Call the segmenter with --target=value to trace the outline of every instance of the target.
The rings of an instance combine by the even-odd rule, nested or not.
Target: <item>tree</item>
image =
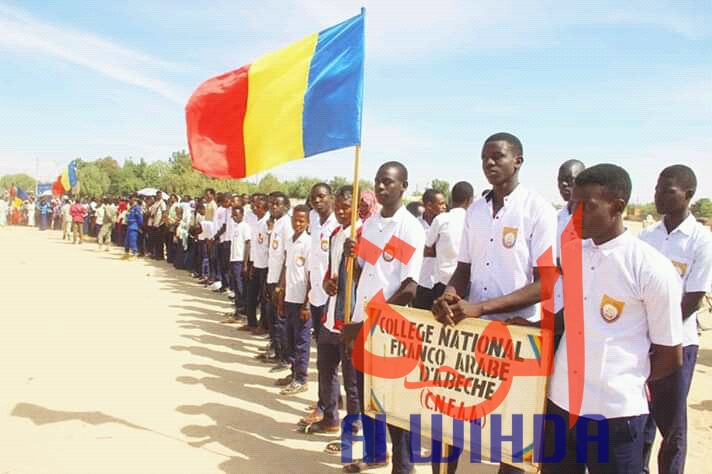
[[[691,205],[691,211],[696,218],[701,219],[712,219],[712,201],[708,198],[701,198]]]
[[[278,178],[270,173],[268,173],[260,180],[257,186],[257,192],[268,193],[281,190],[282,186]]]
[[[27,174],[21,173],[22,174],[5,175],[0,178],[0,190],[5,190],[11,187],[13,184],[18,187],[27,192],[34,192],[36,185],[37,181],[31,176]]]
[[[100,197],[106,194],[109,190],[111,185],[111,181],[106,171],[94,162],[93,162],[83,164],[79,171],[80,175],[80,193],[85,196],[92,197]]]
[[[431,188],[442,193],[445,197],[447,201],[449,198],[450,189],[449,182],[444,180],[436,179],[431,180]]]

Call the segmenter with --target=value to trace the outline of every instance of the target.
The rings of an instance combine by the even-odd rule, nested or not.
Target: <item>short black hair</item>
[[[523,147],[521,141],[517,137],[512,134],[505,132],[500,132],[490,136],[485,140],[484,145],[496,141],[504,141],[510,144],[515,150],[519,156],[523,156]]]
[[[347,185],[340,187],[336,192],[335,197],[343,199],[352,199],[353,193],[353,186],[351,185]]]
[[[445,194],[441,191],[431,188],[427,188],[423,194],[422,199],[423,204],[427,204],[435,199],[435,197],[439,194],[443,195]]]
[[[670,178],[674,179],[679,184],[687,189],[692,191],[692,196],[696,192],[697,182],[696,176],[693,170],[688,166],[680,164],[672,165],[664,169],[660,174],[661,177]]]
[[[315,189],[321,188],[322,187],[326,189],[329,195],[333,194],[332,193],[332,189],[330,185],[324,182],[320,182],[313,185],[310,191],[310,195]]]
[[[613,195],[617,198],[623,199],[624,203],[627,205],[630,199],[632,188],[632,181],[627,171],[618,165],[610,164],[598,164],[581,172],[576,178],[575,182],[577,186],[586,185],[600,185],[605,187],[609,193]]]
[[[278,191],[274,191],[269,194],[269,197],[274,198],[272,199],[282,198],[287,208],[291,207],[290,206],[290,202],[289,198],[284,192]]]
[[[292,211],[292,215],[293,215],[299,212],[302,212],[309,216],[310,211],[309,207],[303,204],[298,204],[298,205],[294,207]]]
[[[561,164],[559,168],[559,172],[566,169],[571,168],[575,166],[578,166],[584,169],[585,169],[585,164],[581,161],[577,159],[569,159]]]
[[[378,168],[378,172],[386,168],[392,167],[397,168],[400,172],[403,183],[408,181],[408,172],[406,166],[401,163],[397,161],[389,161],[384,163]]]
[[[226,192],[221,194],[221,201],[227,200],[231,200],[232,198],[232,194],[228,192]]]
[[[474,194],[474,190],[471,184],[465,181],[460,181],[454,185],[451,191],[451,198],[454,206],[459,206],[469,200],[473,198]]]
[[[206,188],[205,191],[205,193],[213,195],[215,195],[215,189],[211,188]]]
[[[406,205],[406,209],[415,217],[419,217],[421,214],[419,211],[419,207],[423,204],[418,201],[411,201]]]

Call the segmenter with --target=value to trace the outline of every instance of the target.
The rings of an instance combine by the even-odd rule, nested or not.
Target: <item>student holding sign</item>
[[[550,248],[556,249],[556,214],[554,208],[544,199],[519,184],[519,171],[523,163],[523,148],[518,138],[508,133],[498,133],[487,138],[482,149],[482,169],[492,189],[470,207],[467,212],[457,266],[444,293],[433,305],[433,311],[438,320],[446,324],[454,324],[467,317],[503,320],[518,318],[533,321],[539,319],[538,307],[541,297],[537,259]],[[499,472],[519,472],[502,464]],[[449,472],[455,472],[457,460],[449,465]],[[464,298],[469,286],[469,298]]]
[[[679,274],[683,287],[681,306],[683,322],[683,365],[667,377],[649,383],[651,395],[651,414],[647,421],[644,460],[647,469],[657,426],[661,432],[663,439],[658,457],[659,472],[674,474],[683,473],[686,455],[687,417],[687,400],[698,352],[699,340],[695,314],[704,296],[712,287],[712,236],[708,230],[696,221],[689,211],[690,202],[696,191],[697,179],[692,169],[683,165],[675,165],[662,170],[655,189],[655,202],[658,213],[664,216],[660,222],[641,231],[640,238],[654,247],[672,262]]]
[[[554,372],[550,379],[548,415],[555,419],[546,422],[544,444],[546,457],[542,472],[568,474],[585,473],[640,473],[643,468],[643,436],[648,410],[645,387],[646,381],[658,381],[674,373],[682,365],[682,317],[680,307],[680,279],[669,260],[654,249],[634,237],[625,229],[622,216],[631,194],[631,181],[628,172],[616,165],[602,164],[586,169],[577,176],[572,199],[582,208],[582,243],[573,242],[568,245],[582,245],[583,326],[585,371],[580,380],[569,380],[567,334],[566,330],[555,358]],[[569,393],[571,383],[582,383],[584,388],[579,417],[570,429]],[[590,433],[589,443],[581,438],[581,431]],[[588,452],[576,452],[579,447]],[[596,415],[590,418],[582,415]]]

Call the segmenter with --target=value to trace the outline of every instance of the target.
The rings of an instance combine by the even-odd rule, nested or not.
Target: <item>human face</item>
[[[572,199],[576,207],[581,206],[582,210],[582,239],[587,239],[591,238],[595,241],[602,237],[610,235],[615,227],[620,223],[625,205],[622,199],[615,198],[609,194],[604,186],[596,184],[587,184],[574,187]]]
[[[309,223],[309,218],[308,213],[302,211],[298,211],[293,213],[292,218],[292,226],[295,234],[300,234],[305,231]]]
[[[271,200],[270,210],[271,214],[274,219],[278,219],[284,216],[286,212],[287,208],[283,197],[277,197]]]
[[[233,207],[236,206],[241,205],[242,201],[240,197],[241,196],[235,195],[232,199],[231,204]]]
[[[522,157],[518,155],[513,146],[504,140],[486,142],[482,152],[482,168],[486,178],[491,185],[495,186],[500,185],[505,183],[513,177],[521,166],[522,162]]]
[[[655,201],[656,209],[659,214],[664,215],[684,211],[689,205],[688,191],[681,187],[675,178],[660,176],[655,187]]]
[[[347,197],[340,196],[335,199],[335,206],[334,210],[335,216],[338,222],[342,226],[346,226],[350,225],[351,221],[352,205],[352,201],[351,197],[345,198]]]
[[[248,205],[250,202],[249,195],[245,194],[242,194],[241,199],[243,207],[244,206]]]
[[[267,210],[267,201],[259,199],[255,200],[253,204],[252,209],[255,215],[260,219],[266,214]]]
[[[565,202],[569,202],[571,198],[576,176],[584,169],[578,165],[572,165],[559,170],[557,178],[558,187],[561,197]]]
[[[323,186],[319,186],[314,188],[313,188],[310,194],[310,202],[313,209],[315,209],[318,214],[323,216],[331,211],[332,207],[332,197],[327,188]]]
[[[376,194],[377,201],[383,206],[387,208],[392,208],[398,205],[407,187],[407,182],[404,182],[398,167],[394,166],[390,166],[385,168],[380,168],[376,176],[374,184],[374,190]]]
[[[425,204],[424,209],[427,215],[431,218],[435,217],[441,213],[447,211],[447,204],[444,195],[441,193],[436,193],[429,203]]]
[[[229,197],[224,197],[222,201],[222,207],[227,208],[231,207],[231,198]]]
[[[234,222],[238,223],[242,222],[243,218],[243,211],[239,208],[234,208],[232,212],[232,218]]]

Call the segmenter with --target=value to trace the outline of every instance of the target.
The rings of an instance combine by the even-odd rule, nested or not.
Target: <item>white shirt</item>
[[[469,302],[476,303],[506,295],[533,282],[533,270],[537,265],[537,260],[550,246],[555,253],[556,241],[556,214],[552,205],[520,184],[504,200],[504,205],[493,218],[492,198],[493,194],[489,194],[475,201],[467,211],[458,261],[471,265]],[[515,317],[536,321],[540,319],[539,305],[534,305],[516,311],[485,316],[484,319],[504,320]]]
[[[465,209],[459,207],[453,209],[446,213],[439,214],[433,221],[428,232],[426,234],[426,241],[425,245],[429,247],[435,245],[436,254],[435,277],[436,283],[441,283],[447,285],[456,268],[460,246],[462,238],[466,213]]]
[[[216,209],[213,220],[213,234],[212,238],[216,237],[218,232],[224,224],[226,226],[226,230],[219,237],[219,242],[221,243],[226,242],[230,240],[230,236],[227,229],[227,226],[231,220],[231,209],[220,206]]]
[[[245,245],[250,239],[251,233],[249,225],[244,220],[238,223],[231,219],[231,223],[228,226],[228,230],[231,241],[230,254],[230,262],[240,262],[244,261]]]
[[[682,342],[682,323],[680,303],[680,280],[669,260],[649,246],[634,237],[627,231],[614,239],[597,247],[590,239],[582,242],[584,347],[585,364],[583,397],[580,415],[597,414],[610,418],[636,416],[649,413],[645,385],[650,373],[650,361],[649,354],[651,343],[666,346],[676,346]],[[549,399],[561,408],[568,411],[569,402],[566,332],[555,355],[554,373],[550,379]]]
[[[362,322],[366,316],[366,307],[369,301],[382,289],[386,301],[399,289],[403,281],[409,278],[417,282],[422,266],[425,235],[422,224],[402,205],[391,218],[382,217],[380,212],[373,215],[364,223],[361,236],[383,250],[393,235],[415,248],[415,252],[408,262],[404,264],[388,254],[382,254],[374,265],[359,259],[362,270],[358,286],[354,312],[352,322]]]
[[[431,290],[437,281],[435,274],[436,268],[436,259],[433,257],[424,257],[421,267],[421,271],[418,280],[418,285]],[[417,218],[423,228],[426,235],[427,235],[432,225],[428,223],[422,216]]]
[[[201,227],[201,232],[198,236],[198,240],[206,240],[211,238],[213,234],[213,225],[212,221],[205,220],[199,220],[199,224]],[[203,216],[198,215],[199,217]]]
[[[251,230],[250,258],[256,268],[266,269],[268,266],[269,248],[268,221],[271,215],[267,212],[262,219],[259,219],[255,228]]]
[[[285,261],[285,243],[293,236],[293,230],[290,217],[286,214],[274,222],[272,231],[270,235],[270,241],[268,261],[268,268],[267,283],[271,284],[278,283],[280,278],[282,269]]]
[[[567,202],[557,213],[557,237],[556,258],[561,259],[561,250],[563,242],[563,235],[569,222],[571,221],[572,215],[569,211]],[[558,277],[554,290],[554,311],[555,313],[562,309],[564,301],[563,290],[563,276]],[[567,243],[571,238],[575,238],[575,232],[571,231],[567,236]]]
[[[258,219],[256,215],[251,211],[245,211],[243,221],[247,223],[250,227],[251,231],[251,235],[256,235]],[[250,251],[250,255],[248,257],[251,262],[253,253],[254,252]]]
[[[332,212],[322,226],[319,215],[312,209],[310,216],[309,232],[312,240],[310,253],[309,268],[311,287],[309,294],[309,301],[311,306],[322,306],[327,302],[328,296],[323,289],[323,282],[328,263],[329,249],[329,239],[334,230],[338,225],[334,214]]]
[[[708,229],[696,221],[691,213],[680,225],[669,234],[662,220],[654,225],[640,231],[639,238],[654,247],[672,262],[681,279],[683,293],[703,292],[708,293],[712,288],[712,235]],[[697,331],[696,316],[693,314],[683,321],[683,346],[699,345],[699,337]]]
[[[330,243],[329,272],[329,278],[338,280],[340,265],[343,254],[344,243],[350,238],[351,232],[351,227],[342,228],[340,225],[335,230]],[[323,327],[332,332],[337,333],[341,331],[335,328],[335,322],[336,296],[328,298],[326,317]],[[357,231],[362,227],[362,221],[358,218],[356,226]],[[345,289],[341,289],[345,295]]]
[[[105,205],[100,205],[102,206],[97,207],[95,211],[95,224],[102,225],[103,225],[104,218],[105,214]]]
[[[285,302],[300,304],[305,303],[307,286],[306,275],[310,256],[311,238],[309,234],[305,231],[294,242],[291,236],[287,241],[286,246],[285,275]]]
[[[166,203],[161,199],[154,203],[150,208],[150,212],[149,212],[151,216],[149,225],[153,227],[160,227],[162,224],[162,218],[163,214],[166,210]]]

